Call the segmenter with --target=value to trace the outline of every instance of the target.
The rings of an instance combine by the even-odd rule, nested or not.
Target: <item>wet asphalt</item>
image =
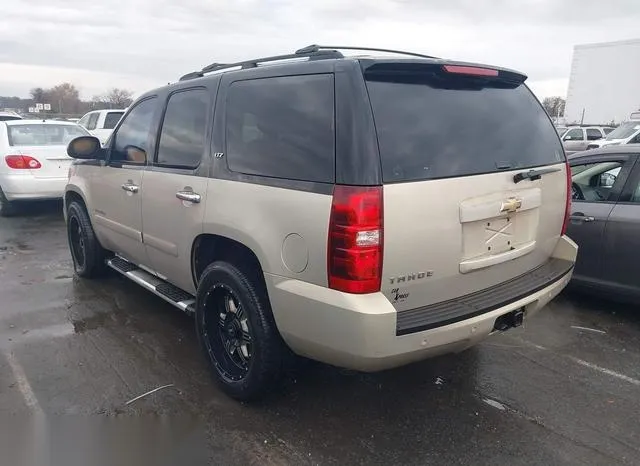
[[[521,328],[495,336],[464,353],[442,357],[384,373],[362,374],[318,364],[305,365],[290,373],[281,390],[261,403],[246,405],[230,400],[215,386],[197,346],[192,319],[117,274],[94,282],[74,277],[59,202],[30,206],[20,217],[0,219],[0,424],[39,416],[54,426],[58,419],[141,421],[151,433],[154,425],[169,425],[171,441],[156,439],[156,446],[175,445],[173,456],[164,456],[166,464],[346,464],[447,464],[564,465],[640,464],[640,307],[571,293],[563,294]],[[165,385],[172,385],[128,404],[138,396]]]

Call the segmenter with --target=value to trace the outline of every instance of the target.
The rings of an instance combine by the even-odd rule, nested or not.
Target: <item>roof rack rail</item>
[[[389,49],[367,47],[345,46],[330,46],[313,44],[296,51],[296,54],[303,54],[316,53],[325,50],[350,50],[373,51],[398,54],[418,57],[423,58],[438,58],[436,57],[417,53],[397,50]]]
[[[306,52],[297,52],[293,54],[280,55],[255,59],[244,61],[224,64],[220,63],[213,63],[204,67],[201,71],[196,71],[186,74],[179,79],[182,81],[202,77],[208,73],[221,70],[238,67],[242,69],[253,68],[257,67],[259,64],[284,60],[302,58],[309,58],[309,60],[316,60],[344,58],[343,54],[336,50],[331,50],[323,48],[320,50],[314,50]]]

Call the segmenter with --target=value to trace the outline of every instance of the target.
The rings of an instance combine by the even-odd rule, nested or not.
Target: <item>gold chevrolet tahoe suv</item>
[[[275,386],[291,353],[338,366],[364,371],[388,369],[445,352],[459,352],[491,334],[520,325],[561,291],[570,279],[578,247],[565,236],[570,199],[570,175],[561,143],[549,117],[524,83],[526,76],[507,69],[445,60],[412,53],[381,50],[376,57],[343,56],[343,47],[308,46],[292,54],[223,65],[216,63],[182,77],[178,82],[143,94],[127,111],[104,146],[91,136],[72,140],[67,151],[74,158],[64,199],[69,242],[76,273],[82,277],[99,276],[108,266],[187,313],[194,313],[197,335],[214,374],[227,394],[238,399],[256,398]]]

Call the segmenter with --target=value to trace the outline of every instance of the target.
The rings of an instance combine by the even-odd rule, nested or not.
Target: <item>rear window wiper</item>
[[[560,168],[542,168],[540,169],[532,169],[528,171],[519,173],[513,176],[513,180],[516,184],[523,180],[528,179],[532,180],[532,181],[540,179],[542,175],[560,171]]]

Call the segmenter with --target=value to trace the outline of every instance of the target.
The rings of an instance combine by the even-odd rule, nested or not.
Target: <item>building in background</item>
[[[631,113],[640,110],[640,39],[615,42],[580,45],[575,45],[564,117],[567,124],[580,123],[592,125],[605,124],[617,124],[628,119]]]

